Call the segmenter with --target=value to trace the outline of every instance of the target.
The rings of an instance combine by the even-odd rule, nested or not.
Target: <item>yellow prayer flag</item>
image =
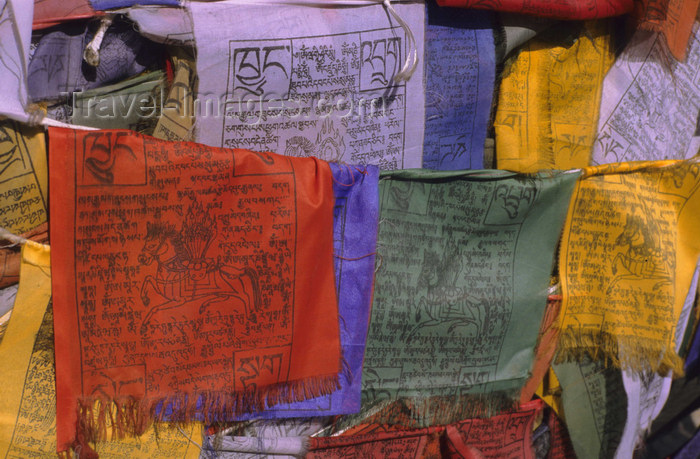
[[[583,178],[577,184],[568,213],[562,240],[559,263],[563,298],[561,331],[558,361],[589,356],[600,359],[626,370],[641,371],[656,371],[665,376],[669,369],[682,374],[682,361],[675,351],[674,336],[675,330],[700,252],[700,192],[700,157],[682,161],[663,161],[609,164],[585,169]]]
[[[497,168],[521,172],[535,172],[542,169],[568,169],[586,167],[589,163],[597,124],[603,79],[614,60],[610,31],[611,21],[590,21],[583,23],[579,36],[572,40],[570,36],[572,25],[568,23],[557,26],[529,42],[504,70],[495,120]]]
[[[16,234],[26,233],[42,224],[47,222],[48,194],[48,180],[47,157],[44,129],[40,127],[30,127],[11,120],[0,120],[0,227]]]

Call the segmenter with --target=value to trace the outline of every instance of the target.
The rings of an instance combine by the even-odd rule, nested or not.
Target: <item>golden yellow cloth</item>
[[[561,397],[561,387],[558,379],[552,368],[550,367],[542,382],[540,384],[535,393],[541,399],[550,407],[554,410],[558,417],[564,420],[564,413],[561,404],[562,404]]]
[[[585,168],[583,178],[577,184],[568,213],[561,244],[559,265],[563,298],[562,309],[562,331],[560,336],[558,361],[581,358],[584,353],[623,369],[656,371],[664,375],[669,369],[682,374],[682,361],[675,351],[674,339],[675,329],[700,253],[700,157],[687,160],[621,163]]]
[[[10,322],[0,346],[0,457],[56,457],[56,404],[53,336],[53,316],[50,301],[51,297],[50,256],[49,247],[29,241],[23,246],[20,276],[20,284]],[[151,429],[138,439],[99,443],[96,448],[101,458],[197,458],[200,450],[184,436],[193,437],[193,432],[199,432],[199,427],[194,425],[182,431],[161,428],[156,442],[155,432]]]
[[[161,114],[153,134],[154,137],[165,140],[180,141],[193,141],[194,109],[194,98],[197,80],[194,59],[186,49],[179,47],[171,48],[174,73],[174,78]]]
[[[499,92],[499,99],[495,122],[497,168],[521,172],[535,172],[542,169],[568,169],[588,166],[596,132],[603,79],[614,60],[611,36],[611,22],[606,20],[580,23],[581,31],[572,41],[572,23],[559,25],[532,40],[506,65]]]
[[[40,225],[47,222],[48,190],[47,156],[44,132],[42,127],[32,128],[14,121],[2,119],[0,123],[0,227],[16,234],[26,233]]]

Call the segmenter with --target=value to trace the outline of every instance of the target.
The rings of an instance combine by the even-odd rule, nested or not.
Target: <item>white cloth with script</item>
[[[408,81],[395,77],[415,55],[422,60],[425,16],[425,3],[391,3],[387,9],[380,3],[369,1],[352,6],[341,2],[312,2],[248,4],[235,1],[222,1],[217,3],[191,2],[188,6],[192,14],[197,52],[198,92],[195,103],[196,141],[212,146],[274,152],[294,156],[315,156],[325,160],[378,165],[384,170],[421,167],[425,118],[424,113],[423,63],[419,62]]]
[[[667,400],[671,389],[672,379],[670,374],[664,377],[654,373],[637,374],[629,371],[623,371],[623,382],[628,399],[627,414],[627,419],[621,440],[615,455],[616,459],[632,458],[636,447],[640,444],[645,433],[650,427],[654,419],[659,415]],[[684,303],[681,315],[677,323],[675,340],[676,352],[680,349],[693,308],[697,291],[700,263],[696,268],[687,297]]]
[[[30,117],[26,110],[28,101],[27,86],[27,73],[29,49],[32,29],[33,11],[33,2],[14,0],[0,0],[0,80],[2,84],[2,91],[0,91],[0,115],[22,122],[28,122]]]
[[[678,62],[672,57],[661,34],[638,30],[606,76],[604,82],[597,138],[593,148],[593,164],[604,164],[628,161],[672,159],[684,159],[696,155],[700,146],[700,54],[700,28],[696,22],[690,38],[686,62]]]

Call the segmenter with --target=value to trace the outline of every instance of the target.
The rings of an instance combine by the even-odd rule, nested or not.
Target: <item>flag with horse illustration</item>
[[[337,389],[341,360],[338,311],[333,258],[333,183],[328,163],[312,158],[290,158],[268,153],[213,148],[193,143],[163,141],[126,131],[77,131],[66,129],[51,130],[52,244],[57,262],[53,265],[58,409],[58,451],[80,446],[85,454],[89,442],[102,438],[110,428],[119,436],[134,436],[167,412],[169,422],[222,421],[275,406],[329,394]]]
[[[569,210],[562,239],[559,261],[562,290],[562,327],[559,342],[558,361],[579,360],[587,356],[633,372],[656,372],[665,377],[670,370],[680,375],[684,364],[676,351],[674,341],[678,322],[700,253],[697,237],[700,220],[700,162],[697,158],[681,161],[626,162],[584,168],[584,178],[577,183]]]

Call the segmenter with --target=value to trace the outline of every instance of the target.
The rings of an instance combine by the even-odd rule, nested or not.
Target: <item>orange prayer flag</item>
[[[59,452],[80,444],[86,454],[87,443],[104,437],[109,423],[118,437],[136,435],[145,429],[153,417],[181,422],[230,420],[240,413],[255,412],[278,403],[298,401],[330,393],[337,388],[341,360],[336,292],[334,283],[332,218],[334,205],[331,172],[327,163],[313,158],[292,158],[266,153],[215,148],[193,143],[164,141],[126,131],[81,131],[51,128],[49,132],[54,305],[56,313],[57,428]]]

